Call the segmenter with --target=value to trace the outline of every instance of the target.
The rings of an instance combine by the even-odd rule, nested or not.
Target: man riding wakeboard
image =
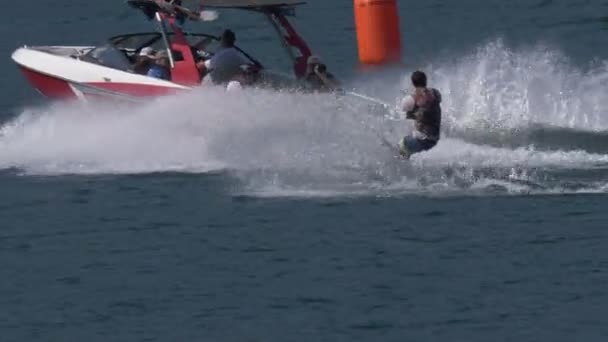
[[[413,135],[402,138],[399,143],[399,153],[404,159],[409,159],[412,154],[429,150],[436,145],[440,137],[441,115],[441,108],[440,104],[442,100],[441,94],[437,89],[431,88],[427,88],[427,78],[424,72],[420,71],[415,71],[411,76],[411,80],[415,90],[413,94],[405,97],[402,101],[402,108],[406,115],[406,119],[410,119],[415,121],[415,130]]]

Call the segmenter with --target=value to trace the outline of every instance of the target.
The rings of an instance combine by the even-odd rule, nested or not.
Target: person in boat
[[[238,92],[243,90],[243,88],[242,83],[236,80],[234,80],[227,83],[226,90],[228,92]]]
[[[235,33],[230,30],[225,30],[222,35],[220,43],[222,47],[210,58],[203,62],[199,62],[197,66],[202,73],[208,75],[214,84],[226,84],[243,73],[242,66],[248,64],[249,62],[241,52],[235,47],[236,37]]]
[[[133,71],[138,74],[142,75],[146,75],[151,67],[154,63],[155,52],[153,48],[149,47],[145,47],[141,49],[141,50],[136,59],[136,61],[133,67]]]
[[[421,71],[414,71],[411,76],[411,82],[415,88],[414,93],[405,97],[402,101],[402,108],[406,115],[406,119],[415,120],[415,130],[413,135],[404,137],[399,143],[399,152],[401,156],[407,159],[413,154],[420,152],[429,150],[435,146],[439,140],[440,136],[441,117],[442,115],[441,105],[442,98],[440,93],[437,89],[431,88],[427,88],[427,78],[425,73]]]
[[[307,70],[305,78],[306,88],[313,91],[327,92],[339,90],[341,86],[339,81],[331,73],[327,71],[327,67],[318,56],[312,56],[307,59]]]
[[[170,67],[170,63],[167,51],[162,50],[157,52],[154,58],[154,62],[148,71],[147,76],[161,79],[166,80],[171,80]]]

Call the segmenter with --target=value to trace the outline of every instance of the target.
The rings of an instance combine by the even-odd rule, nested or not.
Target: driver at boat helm
[[[167,51],[165,50],[159,50],[154,57],[155,63],[151,66],[147,74],[147,76],[161,79],[166,80],[171,80],[170,67],[170,63]]]
[[[156,53],[152,47],[145,47],[141,49],[141,50],[136,59],[136,61],[133,67],[133,71],[138,74],[142,75],[146,75],[154,62],[155,53]]]
[[[326,66],[318,56],[312,55],[307,60],[307,69],[305,79],[307,89],[314,91],[328,92],[331,91],[339,90],[341,85],[337,79],[332,74],[328,72]]]
[[[222,35],[220,40],[221,48],[209,59],[203,62],[196,63],[202,74],[208,74],[214,84],[224,84],[229,82],[242,73],[242,66],[248,64],[249,62],[240,51],[235,48],[236,34],[230,30],[225,30]]]

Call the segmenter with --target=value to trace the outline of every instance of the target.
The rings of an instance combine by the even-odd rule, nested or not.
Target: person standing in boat
[[[411,81],[415,89],[413,94],[405,97],[402,102],[402,108],[406,115],[406,119],[415,120],[415,130],[413,135],[402,138],[399,143],[399,151],[400,155],[407,159],[413,154],[420,152],[429,150],[435,146],[439,140],[440,136],[441,117],[442,115],[441,105],[442,98],[440,93],[437,89],[431,88],[427,88],[427,78],[425,73],[421,71],[415,71],[411,76]]]
[[[242,74],[242,66],[248,64],[249,62],[235,46],[236,36],[234,32],[230,30],[225,30],[222,35],[220,43],[221,47],[211,58],[196,65],[203,71],[201,72],[208,74],[214,84],[225,84]]]

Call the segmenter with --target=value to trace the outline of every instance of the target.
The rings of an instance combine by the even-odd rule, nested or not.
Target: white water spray
[[[497,41],[480,48],[473,54],[462,59],[452,61],[432,70],[432,78],[436,86],[445,93],[445,111],[451,114],[447,117],[452,128],[522,128],[532,123],[595,132],[608,131],[608,116],[606,110],[608,106],[608,62],[599,63],[588,70],[582,70],[570,65],[568,59],[558,52],[541,46],[531,50],[513,51],[505,47],[502,41]]]
[[[599,178],[579,180],[562,174],[569,170],[598,173],[601,178],[608,163],[608,153],[588,152],[577,146],[560,146],[538,149],[531,145],[517,146],[467,142],[471,135],[500,131],[526,130],[532,123],[582,131],[591,136],[608,128],[608,120],[604,110],[608,104],[607,92],[608,70],[605,63],[585,72],[571,66],[557,53],[541,49],[513,53],[499,42],[487,45],[472,55],[429,70],[433,84],[444,93],[445,137],[433,151],[415,156],[409,164],[396,160],[388,150],[378,142],[378,133],[395,140],[408,130],[409,125],[384,120],[380,114],[370,112],[369,103],[325,94],[308,95],[257,90],[226,92],[222,89],[205,89],[174,97],[157,99],[138,107],[115,105],[88,106],[79,104],[60,104],[26,110],[15,120],[0,128],[0,168],[17,168],[28,174],[55,174],[144,173],[170,171],[202,173],[224,170],[237,177],[245,193],[306,196],[353,194],[482,192],[488,189],[510,192],[564,192],[607,189]],[[397,84],[385,84],[386,93],[396,94]],[[371,93],[384,92],[380,88]],[[377,80],[369,84],[382,84]]]

